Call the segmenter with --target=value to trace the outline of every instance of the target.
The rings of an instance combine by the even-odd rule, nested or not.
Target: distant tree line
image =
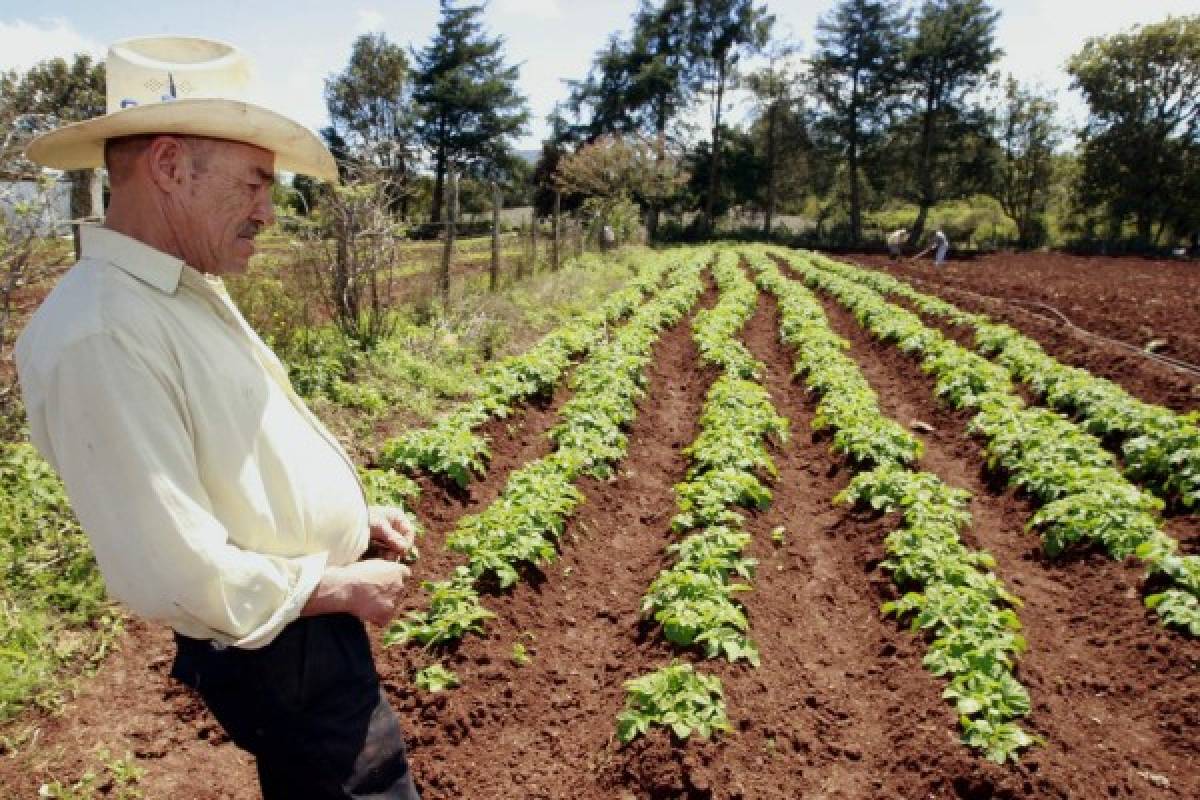
[[[1083,94],[1090,113],[1079,131],[1063,127],[1054,95],[996,72],[1003,51],[995,36],[1001,12],[986,0],[839,0],[820,16],[807,49],[779,34],[766,6],[754,0],[641,0],[626,32],[613,33],[549,118],[551,131],[532,169],[512,148],[530,121],[517,66],[507,63],[502,40],[484,29],[484,5],[441,0],[438,28],[424,48],[408,49],[377,33],[357,38],[345,68],[328,79],[323,90],[331,124],[320,132],[349,176],[368,173],[387,182],[388,202],[396,215],[440,229],[450,171],[457,175],[461,209],[480,212],[491,206],[491,182],[499,184],[506,206],[532,203],[544,216],[558,199],[565,210],[584,208],[591,217],[640,215],[652,238],[712,235],[732,209],[757,211],[762,235],[776,233],[781,215],[799,215],[814,243],[856,246],[875,240],[885,227],[902,224],[918,239],[941,209],[958,204],[1011,221],[1011,242],[1031,248],[1048,242],[1153,249],[1195,239],[1200,226],[1200,15],[1173,17],[1116,35],[1088,40],[1066,65],[1072,86]],[[13,143],[54,125],[103,113],[103,66],[80,56],[44,62],[23,74],[0,72],[0,171],[28,170]],[[301,212],[320,202],[314,184],[298,177],[292,201]],[[90,178],[83,173],[72,178],[81,188]]]
[[[819,18],[811,50],[801,59],[798,44],[773,36],[772,17],[752,0],[642,0],[627,35],[614,34],[594,59],[588,76],[571,84],[569,96],[556,114],[542,160],[549,163],[604,136],[628,136],[653,142],[663,156],[677,159],[690,175],[675,195],[642,202],[652,232],[662,211],[695,212],[695,233],[711,231],[715,219],[733,207],[762,210],[762,231],[769,233],[780,210],[808,218],[822,243],[857,245],[868,239],[865,217],[903,223],[920,238],[935,207],[987,197],[1012,220],[1015,243],[1029,248],[1055,240],[1154,248],[1191,238],[1200,226],[1200,16],[1176,18],[1087,42],[1067,65],[1073,87],[1081,90],[1091,111],[1082,131],[1064,130],[1053,95],[995,72],[1003,52],[995,38],[1000,12],[985,0],[841,0]],[[731,86],[748,91],[752,106],[741,125],[731,124],[725,103]],[[694,130],[703,105],[710,111],[701,131]],[[760,67],[746,70],[750,55]]]

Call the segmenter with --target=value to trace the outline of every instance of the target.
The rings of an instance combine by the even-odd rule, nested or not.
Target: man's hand
[[[382,555],[403,555],[412,550],[416,531],[408,516],[402,509],[389,506],[370,506],[368,511],[369,536],[372,547]]]
[[[339,567],[328,567],[301,613],[302,617],[330,613],[349,613],[369,622],[383,626],[395,617],[399,599],[410,571],[406,565],[378,559],[370,559]]]

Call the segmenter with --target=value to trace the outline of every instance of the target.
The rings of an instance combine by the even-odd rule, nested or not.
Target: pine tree
[[[862,214],[862,157],[864,149],[881,131],[887,116],[900,90],[900,66],[908,20],[895,0],[844,0],[836,8],[820,18],[817,27],[818,49],[812,60],[814,94],[823,112],[820,121],[821,128],[845,158],[849,185],[849,239],[856,243],[861,240]]]
[[[435,178],[431,215],[431,222],[440,222],[447,169],[452,166],[482,174],[496,174],[512,157],[511,138],[523,132],[529,117],[525,99],[517,88],[519,67],[504,65],[503,38],[488,38],[482,26],[483,5],[456,6],[451,0],[440,0],[441,17],[434,37],[424,49],[414,55],[416,68],[413,78],[413,99],[416,105],[415,132],[433,159]]]
[[[995,30],[1000,13],[992,9],[985,0],[924,0],[915,23],[915,32],[907,48],[905,66],[910,91],[918,98],[914,113],[918,126],[915,159],[919,212],[911,234],[913,242],[920,238],[930,208],[942,199],[948,185],[957,182],[953,174],[940,175],[939,159],[960,160],[964,143],[985,127],[986,115],[974,113],[969,96],[982,86],[992,66],[1003,54],[994,44]]]
[[[711,161],[708,171],[708,183],[704,219],[707,228],[712,230],[717,199],[720,194],[723,120],[727,91],[736,84],[738,64],[743,56],[759,51],[766,45],[775,18],[761,6],[755,6],[754,0],[692,0],[689,34],[689,45],[692,61],[692,75],[696,89],[709,97],[711,114]]]

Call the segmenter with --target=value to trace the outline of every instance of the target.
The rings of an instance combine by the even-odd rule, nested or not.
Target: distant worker
[[[949,240],[940,228],[935,231],[930,244],[927,248],[916,255],[912,260],[916,261],[932,251],[935,253],[935,266],[940,267],[944,265],[946,255],[949,248]]]
[[[905,228],[900,228],[890,233],[887,237],[887,245],[891,260],[895,261],[899,259],[902,253],[902,249],[909,239],[909,234]]]

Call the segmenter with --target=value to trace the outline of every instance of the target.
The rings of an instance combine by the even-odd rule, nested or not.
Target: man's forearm
[[[334,613],[340,613],[348,610],[350,591],[339,567],[328,567],[307,601],[301,611],[300,616],[311,616]]]

